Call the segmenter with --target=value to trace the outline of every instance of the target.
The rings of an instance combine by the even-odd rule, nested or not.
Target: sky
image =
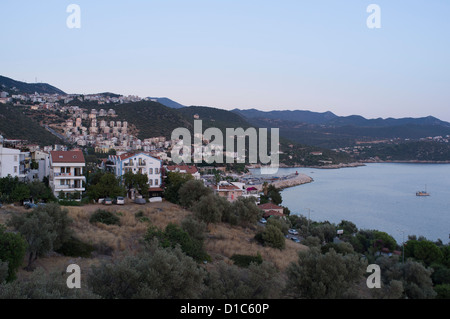
[[[417,1],[413,0],[306,0],[164,0],[92,1],[70,0],[38,1],[2,0],[0,4],[1,20],[0,75],[27,82],[46,82],[68,93],[84,93],[113,92],[119,94],[170,98],[184,105],[199,105],[228,109],[293,110],[330,111],[341,116],[356,114],[371,118],[435,116],[450,122],[450,0]],[[74,3],[80,7],[80,28],[69,28],[67,6]],[[366,20],[375,12],[366,12],[369,4],[378,4],[380,28],[369,28]]]

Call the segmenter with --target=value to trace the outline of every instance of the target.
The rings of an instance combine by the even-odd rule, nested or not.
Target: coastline
[[[365,160],[361,162],[364,163],[368,163],[366,164],[375,163],[393,163],[420,164],[450,164],[450,161],[437,161],[417,160]]]
[[[313,182],[313,178],[305,174],[299,173],[298,175],[294,174],[285,175],[276,179],[267,177],[268,178],[254,177],[260,182],[256,183],[251,183],[247,184],[247,186],[256,188],[258,192],[263,190],[263,183],[266,182],[270,185],[273,185],[279,189],[283,189],[300,185]]]

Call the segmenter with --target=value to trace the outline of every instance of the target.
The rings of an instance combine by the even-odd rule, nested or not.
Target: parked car
[[[32,209],[36,207],[37,207],[37,205],[33,203],[29,202],[24,205],[26,209]]]
[[[105,200],[103,202],[104,205],[111,205],[112,203],[112,199],[110,198],[105,198]]]
[[[151,202],[162,202],[162,198],[160,197],[152,197],[148,200]]]
[[[266,219],[262,218],[259,220],[260,223],[265,224],[267,223]]]
[[[300,240],[296,237],[291,237],[291,241],[292,240],[297,243],[300,243]]]
[[[146,200],[143,198],[136,198],[134,202],[137,204],[146,204]]]
[[[289,234],[294,235],[298,235],[298,231],[294,229],[290,229],[288,230]]]
[[[125,204],[125,200],[124,197],[117,197],[114,202],[115,204],[119,205],[123,205]]]

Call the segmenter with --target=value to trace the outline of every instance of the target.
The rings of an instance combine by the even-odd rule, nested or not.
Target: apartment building
[[[123,176],[126,172],[130,171],[135,174],[139,173],[148,175],[148,180],[149,188],[160,187],[161,183],[161,160],[151,156],[149,153],[143,152],[137,153],[126,153],[119,155],[109,155],[108,160],[109,164],[106,165],[114,172],[117,177]]]
[[[85,161],[82,151],[78,150],[72,151],[50,151],[50,171],[49,184],[55,196],[59,197],[62,192],[67,195],[68,194],[81,193],[85,191],[85,185],[86,180],[84,175]]]

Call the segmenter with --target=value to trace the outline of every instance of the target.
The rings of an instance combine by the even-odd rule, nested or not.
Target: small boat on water
[[[425,191],[420,191],[416,192],[416,196],[430,196],[430,195],[427,191],[425,186]]]

